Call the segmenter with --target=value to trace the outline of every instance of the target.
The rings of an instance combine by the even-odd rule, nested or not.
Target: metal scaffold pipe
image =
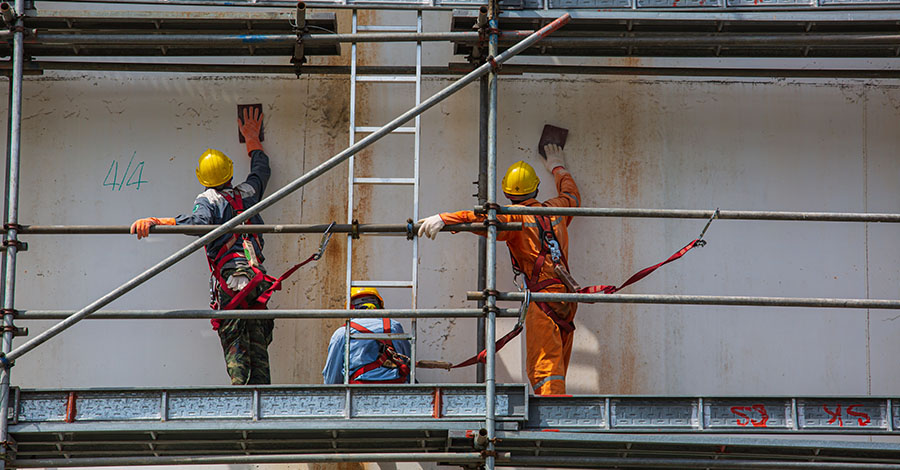
[[[567,208],[511,206],[503,206],[498,209],[498,213],[524,215],[610,217],[649,218],[709,219],[715,214],[716,210],[647,209],[627,208],[589,208],[585,207]],[[865,222],[900,223],[900,214],[884,213],[805,212],[773,211],[749,211],[719,210],[716,219],[745,220],[809,221],[828,222]],[[476,212],[484,212],[484,206],[475,206]]]
[[[42,226],[34,225],[22,225],[18,233],[30,235],[65,235],[130,234],[130,226],[74,225],[67,226],[59,225]],[[324,233],[330,224],[260,224],[258,225],[242,225],[229,230],[229,233],[297,234],[310,233]],[[409,224],[335,224],[329,231],[333,233],[347,233],[397,235],[405,235],[417,232],[419,223]],[[150,228],[151,233],[164,234],[204,235],[220,227],[220,225],[181,225],[169,226],[157,225]],[[477,223],[446,225],[442,231],[473,232],[483,232],[487,229],[483,224]],[[501,225],[500,230],[521,230],[523,224],[516,222]]]
[[[297,310],[283,309],[261,310],[219,310],[197,309],[157,310],[121,310],[97,311],[85,318],[89,320],[152,319],[210,319],[214,318],[225,319],[234,318],[267,319],[358,318],[480,318],[484,316],[483,309],[391,309],[369,310],[339,310],[317,309]],[[76,311],[68,310],[18,310],[17,317],[18,321],[31,320],[60,320],[71,316]],[[519,309],[500,309],[497,316],[506,317],[516,317]]]
[[[240,225],[250,218],[279,201],[393,131],[420,114],[429,109],[490,71],[492,65],[487,62],[473,71],[396,118],[351,146],[322,163],[307,173],[266,197],[231,220],[205,235],[98,299],[64,320],[58,323],[6,354],[0,357],[4,373],[8,373],[9,367],[14,360],[69,328],[88,315],[96,311],[160,273],[230,230]],[[500,64],[508,60],[568,22],[571,16],[566,14],[535,32],[527,38],[496,57],[494,63]],[[496,227],[491,227],[490,232],[496,233]]]
[[[307,463],[377,462],[437,462],[460,463],[477,463],[483,461],[481,454],[476,452],[463,453],[441,452],[421,452],[419,453],[372,453],[350,454],[314,454],[203,456],[175,456],[107,457],[56,459],[29,459],[15,460],[12,465],[17,468],[134,466],[143,465],[194,465]],[[507,452],[503,457],[509,457]]]
[[[701,458],[631,457],[616,457],[542,456],[515,456],[503,461],[503,466],[543,467],[606,468],[688,468],[726,470],[865,470],[900,470],[900,464],[864,462],[816,462],[789,460],[778,460],[762,461],[736,458],[708,459]]]
[[[26,39],[26,44],[61,45],[88,45],[92,44],[115,45],[159,45],[182,46],[194,45],[215,46],[251,45],[255,46],[292,45],[298,42],[298,36],[294,34],[229,34],[196,33],[190,34],[178,33],[131,34],[109,33],[46,33],[37,31]],[[426,42],[477,40],[477,32],[429,32],[427,33],[362,33],[306,34],[300,36],[300,41],[306,45],[325,45],[341,43]]]
[[[683,305],[751,306],[770,307],[803,307],[826,308],[878,309],[900,309],[900,300],[884,299],[805,298],[738,296],[671,295],[637,294],[598,294],[533,292],[531,296],[531,301],[556,302],[612,303],[664,304]],[[498,300],[524,301],[524,292],[501,292],[497,296]],[[485,294],[476,291],[468,291],[467,300],[481,300]]]
[[[25,7],[25,0],[15,0],[13,12],[8,12],[16,30],[13,35],[12,53],[10,58],[13,67],[11,75],[8,124],[9,128],[6,187],[9,191],[5,196],[7,218],[4,221],[5,237],[3,243],[5,247],[3,310],[3,324],[2,345],[0,345],[0,355],[8,353],[12,350],[14,333],[16,262],[18,251],[23,248],[18,239],[18,215],[22,112],[24,45],[23,18]],[[0,450],[2,454],[0,461],[0,470],[5,469],[10,450],[9,419],[10,371],[8,367],[2,367],[0,371]]]

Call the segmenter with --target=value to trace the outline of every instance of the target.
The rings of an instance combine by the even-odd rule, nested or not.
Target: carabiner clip
[[[556,240],[549,240],[547,241],[552,261],[556,263],[560,262],[561,256],[561,252],[559,244]]]
[[[707,230],[710,226],[713,220],[719,216],[719,208],[717,208],[704,227],[700,234],[697,238],[696,246],[700,246],[701,247],[706,245],[706,241],[703,238]]]
[[[330,240],[332,235],[333,235],[331,231],[336,224],[337,223],[333,221],[326,229],[322,237],[319,248],[318,252],[314,255],[313,259],[318,260],[322,257],[327,246]]]
[[[531,294],[530,290],[526,288],[524,291],[525,296],[521,305],[520,308],[517,324],[516,326],[519,327],[524,325],[526,313],[527,313],[530,302]]]

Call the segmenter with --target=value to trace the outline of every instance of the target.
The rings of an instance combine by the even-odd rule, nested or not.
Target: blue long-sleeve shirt
[[[209,188],[197,196],[191,213],[179,215],[175,218],[177,225],[216,225],[225,223],[236,215],[232,207],[221,193],[225,193],[232,197],[236,193],[240,193],[245,210],[261,200],[271,173],[268,156],[261,150],[253,150],[250,155],[251,159],[250,172],[244,182],[232,188],[215,189]],[[223,245],[231,238],[232,234],[225,234],[206,246],[207,256],[214,259]],[[264,261],[263,250],[264,242],[261,234],[251,238],[255,251],[260,263]],[[235,243],[227,252],[243,252],[242,243]],[[263,224],[262,218],[257,214],[249,219],[250,224]],[[223,267],[231,267],[236,264],[236,260],[231,260]]]
[[[325,384],[344,384],[345,329],[343,325],[335,331],[330,340],[326,364],[322,372]],[[351,339],[350,344],[350,376],[358,369],[377,360],[381,351],[381,346],[377,340]],[[398,379],[400,375],[397,368],[378,367],[363,374],[356,379],[366,381],[385,381]],[[383,320],[378,318],[351,319],[351,321],[374,333],[384,333]],[[408,357],[411,351],[409,340],[393,340],[392,344],[396,352]],[[402,325],[394,320],[390,320],[390,333],[404,333]],[[351,334],[359,332],[351,326]]]

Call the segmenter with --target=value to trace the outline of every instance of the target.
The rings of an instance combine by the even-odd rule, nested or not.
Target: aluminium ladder
[[[368,134],[377,130],[379,126],[357,126],[356,120],[357,104],[357,83],[412,83],[415,87],[415,106],[421,103],[422,42],[418,41],[415,48],[415,75],[361,75],[357,74],[358,58],[358,46],[355,42],[351,44],[350,100],[349,123],[349,146],[356,142],[357,134]],[[354,218],[354,189],[356,185],[398,185],[411,187],[412,195],[412,212],[409,217],[414,221],[418,220],[419,192],[420,118],[415,116],[413,126],[399,127],[391,133],[400,134],[411,134],[413,138],[413,177],[356,177],[354,170],[355,155],[349,158],[348,181],[348,199],[347,222],[352,225]],[[349,305],[351,287],[406,288],[411,289],[411,309],[417,309],[418,263],[418,238],[412,238],[411,273],[409,280],[354,280],[352,272],[353,262],[353,235],[348,233],[347,242],[346,285],[346,297]],[[410,366],[410,383],[416,383],[416,370],[415,366],[417,354],[416,338],[417,334],[417,318],[411,318],[410,330],[402,335],[394,334],[376,334],[350,333],[349,319],[345,322],[344,383],[349,384],[349,347],[351,339],[385,339],[389,340],[408,339],[411,345]],[[423,29],[422,10],[416,10],[415,25],[358,25],[357,9],[352,10],[352,33],[363,32],[412,32],[421,33]]]

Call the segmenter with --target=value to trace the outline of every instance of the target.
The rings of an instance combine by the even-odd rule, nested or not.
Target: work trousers
[[[535,302],[531,302],[526,315],[526,371],[535,394],[540,395],[566,395],[565,379],[572,350],[574,332],[564,332]],[[577,308],[577,303],[571,302],[547,302],[559,317],[569,322],[573,321]]]
[[[267,348],[273,339],[274,319],[221,319],[218,331],[221,345],[223,349],[227,372],[231,379],[232,385],[267,384],[271,383],[269,359]],[[247,298],[256,298],[271,286],[271,282],[261,282]],[[232,299],[220,287],[218,294],[220,305],[226,305]],[[237,271],[225,269],[222,274],[224,279]]]

